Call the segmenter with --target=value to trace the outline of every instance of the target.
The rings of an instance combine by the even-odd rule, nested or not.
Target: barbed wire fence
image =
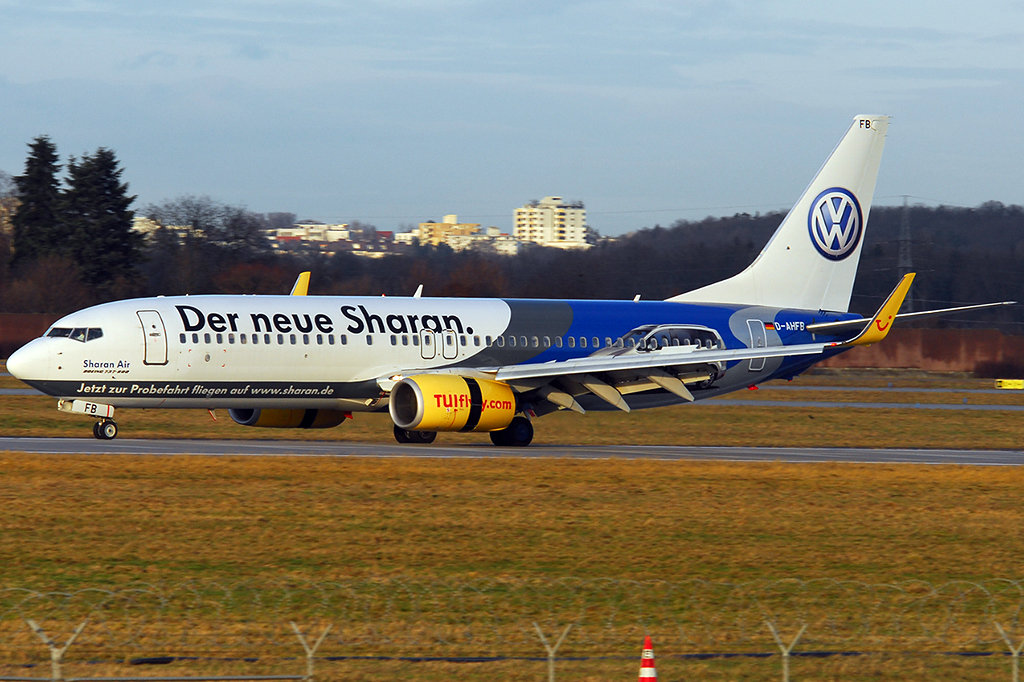
[[[190,659],[294,662],[294,673],[237,677],[194,677],[173,679],[217,679],[314,680],[317,662],[360,659],[477,661],[522,660],[547,662],[549,680],[554,680],[558,661],[603,657],[639,658],[639,644],[648,633],[655,639],[659,657],[780,656],[782,680],[788,680],[791,656],[846,654],[1008,656],[1012,681],[1019,682],[1024,582],[1013,580],[959,581],[936,584],[920,581],[883,584],[830,580],[764,580],[737,584],[702,580],[640,581],[594,579],[389,579],[322,582],[191,582],[48,591],[14,587],[0,588],[0,656],[11,668],[24,667],[32,676],[0,676],[5,681],[101,679],[63,677],[68,661],[161,662]]]

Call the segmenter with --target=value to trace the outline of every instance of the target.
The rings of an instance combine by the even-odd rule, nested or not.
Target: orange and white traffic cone
[[[657,673],[655,665],[655,659],[650,636],[648,634],[645,639],[638,682],[649,682],[657,680]]]

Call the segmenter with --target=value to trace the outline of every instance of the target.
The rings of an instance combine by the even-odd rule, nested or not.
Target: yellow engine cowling
[[[393,387],[390,397],[389,408],[393,421],[399,428],[411,431],[494,431],[503,429],[510,424],[517,411],[515,395],[507,384],[490,380],[444,374],[428,374],[404,378]]]
[[[349,417],[349,413],[336,410],[319,409],[229,409],[229,415],[237,423],[244,426],[275,428],[331,428],[339,425]]]

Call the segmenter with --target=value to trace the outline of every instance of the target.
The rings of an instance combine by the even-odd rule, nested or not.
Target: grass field
[[[939,583],[957,579],[1024,578],[1024,469],[949,466],[510,459],[496,460],[53,456],[0,453],[0,574],[2,585],[44,589],[120,585],[138,581],[167,585],[187,580],[268,582],[390,578],[443,579],[561,578],[680,581],[690,578],[735,582],[785,578],[830,578],[878,583],[917,579]],[[1024,438],[1020,413],[798,408],[784,406],[793,396],[783,391],[760,391],[750,397],[779,400],[779,407],[693,406],[624,414],[552,415],[538,421],[537,442],[1020,448]],[[123,437],[308,437],[375,442],[392,439],[387,415],[360,415],[337,430],[298,433],[248,430],[200,411],[122,411],[118,415]],[[1007,661],[905,658],[793,662],[797,679],[1009,679]],[[329,679],[542,679],[543,663],[466,664],[338,663]],[[7,435],[88,435],[89,421],[57,413],[48,397],[4,397],[0,433]],[[659,660],[661,679],[778,679],[778,661],[691,661]],[[561,679],[625,679],[636,674],[637,662],[567,663]],[[900,376],[897,386],[989,388],[992,384],[959,377]],[[843,376],[846,385],[888,387],[886,376]],[[486,435],[441,434],[445,442],[486,442]],[[841,399],[896,401],[895,396],[846,392]],[[826,375],[797,380],[805,385],[834,385],[841,379]],[[938,402],[934,394],[897,394],[921,402]]]
[[[783,386],[843,386],[879,389],[871,392],[761,390],[738,392],[727,396],[733,405],[690,405],[632,412],[555,413],[536,420],[536,444],[658,444],[742,446],[746,445],[883,447],[993,449],[1019,449],[1024,441],[1024,415],[1013,412],[942,411],[891,409],[820,409],[785,405],[795,400],[904,403],[973,403],[1024,405],[1024,391],[1009,391],[993,394],[888,392],[890,385],[901,388],[991,389],[994,382],[965,376],[908,372],[824,372],[801,377],[792,383],[774,382]],[[393,442],[392,424],[387,413],[358,414],[338,428],[322,430],[254,429],[236,426],[224,411],[218,412],[216,421],[204,410],[156,410],[120,409],[116,415],[122,438],[257,438],[371,442]],[[54,399],[40,396],[0,396],[0,434],[11,436],[56,436],[91,437],[91,419],[57,412]],[[438,436],[439,444],[488,444],[488,434],[445,433]],[[13,377],[0,377],[0,388],[25,387]],[[748,399],[771,400],[779,405],[768,407],[743,405]]]

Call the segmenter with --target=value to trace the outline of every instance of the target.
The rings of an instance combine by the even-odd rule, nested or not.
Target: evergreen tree
[[[59,216],[60,192],[60,183],[57,176],[61,168],[55,146],[47,136],[38,136],[30,145],[30,154],[26,161],[24,174],[14,179],[18,190],[20,205],[12,219],[14,256],[11,265],[35,260],[41,256],[65,252],[67,245],[67,234]]]
[[[122,171],[112,150],[101,148],[92,155],[84,155],[80,161],[73,158],[68,163],[67,189],[62,204],[63,221],[70,235],[70,253],[80,267],[84,281],[103,290],[121,277],[126,279],[132,276],[139,259],[141,236],[132,230],[134,213],[129,207],[136,197],[127,195],[128,184],[119,182]]]

